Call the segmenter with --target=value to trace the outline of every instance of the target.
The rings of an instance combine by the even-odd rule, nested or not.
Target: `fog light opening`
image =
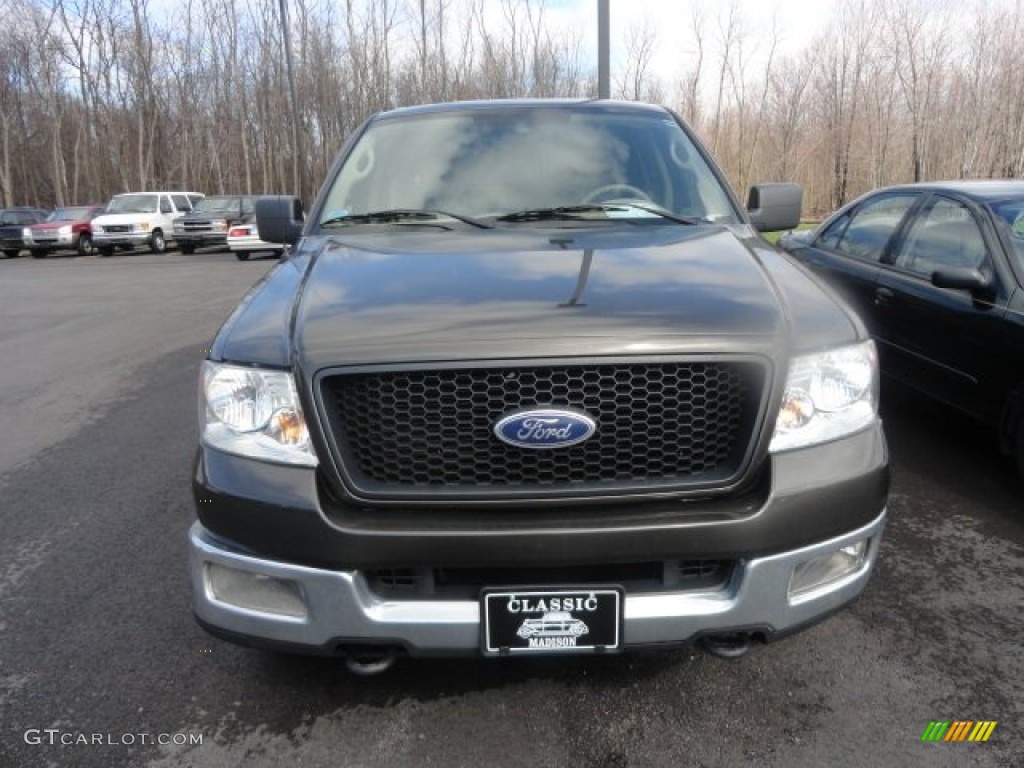
[[[833,552],[810,559],[796,566],[792,575],[788,592],[790,598],[799,597],[838,581],[860,570],[866,562],[869,549],[870,539],[863,539],[853,544],[847,545]]]
[[[308,612],[300,587],[296,582],[223,566],[215,563],[206,563],[206,582],[211,597],[219,602],[248,610],[299,619],[307,618]]]

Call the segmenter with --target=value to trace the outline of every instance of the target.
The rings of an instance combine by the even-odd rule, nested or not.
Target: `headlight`
[[[30,228],[23,228],[22,238],[24,243],[30,244],[34,243],[31,230]]]
[[[72,225],[63,225],[58,230],[58,235],[63,236],[70,236],[72,233]]]
[[[878,371],[877,354],[874,342],[870,340],[859,344],[840,348],[823,353],[795,358],[791,363],[781,407],[770,446],[773,453],[829,441],[858,431],[870,425],[876,419],[878,396]]]
[[[213,220],[211,223],[212,231],[223,232],[227,230],[227,221],[222,219],[217,220]]]
[[[292,376],[289,372],[264,370],[222,364],[206,361],[201,369],[200,418],[202,440],[207,445],[233,454],[288,464],[315,466],[318,462],[312,447]]]
[[[150,230],[151,226],[148,221],[144,221],[139,223],[136,225],[138,229],[145,232]]]

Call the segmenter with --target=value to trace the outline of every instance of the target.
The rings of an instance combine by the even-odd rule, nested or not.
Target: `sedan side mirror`
[[[301,200],[293,196],[280,195],[262,197],[256,200],[254,205],[257,227],[260,239],[270,243],[294,245],[301,236],[304,224],[304,213]]]
[[[802,189],[799,185],[791,183],[762,183],[751,187],[749,193],[747,207],[751,222],[758,231],[769,231],[790,230],[799,226],[802,204]]]
[[[808,246],[810,245],[814,231],[812,230],[804,230],[802,231],[793,231],[783,235],[778,241],[778,245],[785,250],[790,251]]]
[[[968,291],[973,295],[987,294],[991,292],[992,280],[977,269],[961,267],[949,267],[936,270],[931,274],[931,282],[935,287]]]

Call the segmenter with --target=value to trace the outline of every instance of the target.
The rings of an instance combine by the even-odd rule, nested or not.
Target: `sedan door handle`
[[[893,290],[886,287],[877,287],[875,293],[874,303],[876,306],[886,304],[896,297]]]

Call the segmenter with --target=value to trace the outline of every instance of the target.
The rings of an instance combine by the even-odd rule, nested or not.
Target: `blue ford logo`
[[[536,409],[515,412],[505,416],[494,425],[494,434],[505,443],[518,447],[534,449],[546,449],[570,446],[580,443],[592,436],[596,430],[596,422],[584,413],[560,409]]]

